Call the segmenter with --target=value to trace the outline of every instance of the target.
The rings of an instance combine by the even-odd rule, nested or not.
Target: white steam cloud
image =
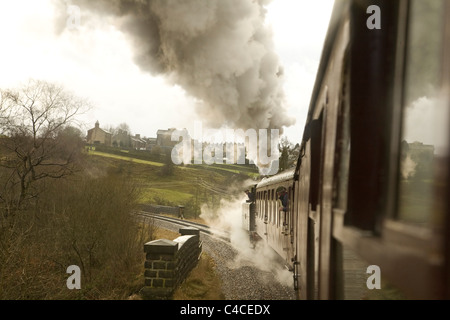
[[[228,267],[232,269],[236,269],[250,264],[255,265],[262,271],[271,272],[275,275],[279,282],[287,286],[292,286],[293,281],[291,272],[284,268],[280,267],[280,263],[278,262],[280,258],[274,250],[268,246],[264,240],[259,241],[254,248],[250,241],[248,233],[243,229],[242,220],[242,204],[246,199],[247,196],[230,201],[222,200],[218,210],[211,210],[205,204],[201,209],[201,213],[200,217],[206,221],[209,225],[218,230],[225,230],[229,232],[230,241],[232,245],[238,252],[238,254]]]
[[[163,74],[174,83],[184,88],[186,92],[199,100],[197,111],[201,118],[211,126],[218,128],[224,126],[246,129],[272,128],[281,130],[285,127],[293,125],[295,121],[286,114],[285,100],[282,88],[283,72],[274,49],[271,31],[265,24],[265,6],[271,1],[263,0],[98,0],[94,1],[77,0],[76,4],[82,13],[88,11],[103,18],[108,17],[116,27],[129,37],[134,51],[136,64],[143,70],[155,75]],[[67,20],[61,18],[59,31],[64,30]],[[65,1],[60,1],[58,6],[66,6]]]
[[[401,166],[401,172],[403,179],[408,179],[415,176],[416,170],[417,163],[413,161],[410,155],[407,155],[405,159],[402,161]]]

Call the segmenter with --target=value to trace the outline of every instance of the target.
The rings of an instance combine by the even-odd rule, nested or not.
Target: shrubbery
[[[143,283],[143,268],[143,256],[142,247],[152,234],[146,232],[144,224],[139,224],[132,212],[137,207],[138,191],[133,183],[123,172],[96,164],[82,152],[84,148],[80,131],[71,125],[75,123],[75,116],[87,107],[85,101],[74,96],[59,86],[41,81],[32,80],[20,88],[12,90],[0,90],[0,299],[112,299],[125,298],[140,288]],[[65,284],[69,275],[65,272],[70,265],[77,265],[81,270],[81,290],[69,290]]]
[[[124,298],[136,291],[142,286],[142,279],[135,279],[140,274],[143,263],[142,244],[149,240],[149,234],[136,221],[130,213],[136,207],[137,191],[133,185],[119,176],[109,173],[99,177],[91,177],[83,175],[74,176],[70,178],[44,182],[39,186],[44,189],[36,203],[10,217],[2,219],[0,235],[0,299],[109,299]],[[82,271],[81,280],[82,285],[81,290],[69,290],[66,286],[66,281],[69,276],[65,271],[69,265],[78,265]]]

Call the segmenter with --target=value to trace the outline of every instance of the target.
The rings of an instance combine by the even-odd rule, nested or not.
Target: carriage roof
[[[295,172],[295,168],[291,168],[271,177],[262,179],[257,185],[257,188],[259,188],[275,184],[278,184],[286,181],[290,181],[294,179]]]

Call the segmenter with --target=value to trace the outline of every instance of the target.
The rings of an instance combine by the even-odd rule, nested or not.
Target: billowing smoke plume
[[[78,6],[81,12],[91,12],[101,17],[110,17],[115,25],[130,38],[135,56],[135,61],[141,69],[154,74],[164,74],[174,83],[184,88],[186,92],[199,100],[197,114],[209,126],[218,128],[225,125],[234,128],[268,128],[281,129],[294,124],[294,120],[288,117],[286,113],[282,88],[283,72],[274,49],[271,32],[265,24],[265,6],[270,1],[264,0],[77,0],[72,2]]]

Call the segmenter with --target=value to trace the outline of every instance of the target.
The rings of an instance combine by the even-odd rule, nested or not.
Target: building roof
[[[177,129],[174,128],[171,128],[167,130],[163,130],[161,129],[157,131],[157,135],[163,134],[162,135],[166,134],[170,134]]]
[[[110,132],[100,128],[92,128],[88,130],[88,133],[91,132],[96,129],[100,130],[107,134],[111,134],[112,135]]]

